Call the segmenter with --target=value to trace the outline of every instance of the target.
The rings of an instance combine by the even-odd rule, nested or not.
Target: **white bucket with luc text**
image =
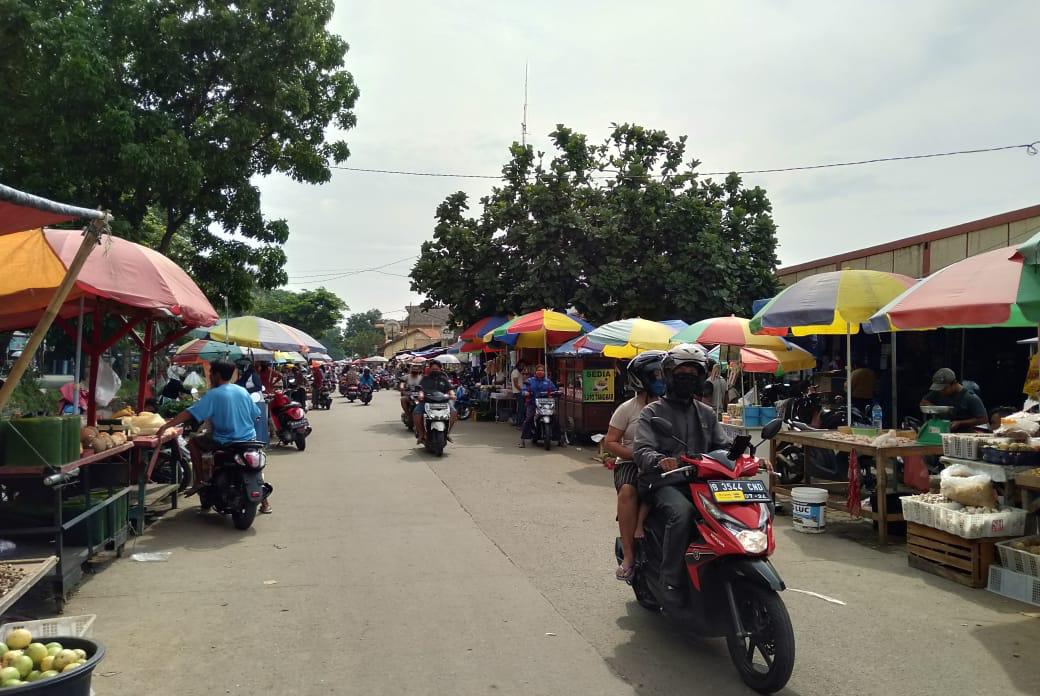
[[[795,530],[804,533],[821,533],[825,531],[826,523],[825,510],[828,497],[828,491],[824,489],[811,487],[798,487],[792,489],[792,507],[793,525]]]

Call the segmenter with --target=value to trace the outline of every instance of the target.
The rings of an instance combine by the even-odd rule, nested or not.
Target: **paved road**
[[[316,430],[305,453],[275,450],[267,475],[276,487],[275,512],[243,534],[213,515],[199,515],[196,503],[165,517],[136,542],[135,551],[172,551],[168,563],[115,562],[90,579],[69,604],[68,613],[97,613],[96,632],[111,650],[94,682],[98,694],[460,694],[745,694],[720,642],[688,639],[636,605],[627,586],[612,580],[613,489],[609,473],[590,459],[591,448],[545,451],[515,448],[515,431],[505,424],[464,423],[442,460],[415,449],[398,420],[395,396],[380,392],[370,408],[338,401],[330,412],[311,413]],[[902,550],[880,551],[870,545],[867,524],[836,525],[822,536],[796,535],[782,519],[776,563],[790,586],[840,598],[845,606],[797,593],[785,594],[799,641],[795,673],[787,693],[800,696],[862,693],[1033,694],[1040,680],[1036,649],[1040,642],[1040,621],[1020,614],[1027,607],[909,570]]]

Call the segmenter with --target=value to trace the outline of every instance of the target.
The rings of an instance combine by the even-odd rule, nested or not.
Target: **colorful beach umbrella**
[[[307,360],[305,356],[298,352],[292,351],[275,351],[273,355],[273,359],[275,363],[280,364],[292,363],[295,364],[303,364],[307,362]]]
[[[465,342],[470,342],[481,341],[481,338],[488,332],[499,327],[509,321],[508,317],[504,315],[492,315],[481,319],[471,325],[459,335],[459,339]]]
[[[703,319],[676,333],[671,339],[673,343],[698,343],[711,346],[720,345],[743,346],[776,350],[786,350],[787,344],[780,336],[785,335],[788,328],[769,328],[762,334],[756,334],[751,332],[749,319],[733,316]]]
[[[773,350],[744,347],[740,349],[740,362],[742,370],[749,373],[766,373],[779,376],[790,372],[815,368],[816,360],[811,353],[790,343],[790,349],[780,350]],[[718,361],[721,349],[717,346],[709,352],[709,356]]]
[[[243,348],[237,345],[203,339],[195,339],[177,348],[171,362],[178,364],[194,364],[219,360],[229,360],[234,361],[244,357],[257,361],[273,361],[273,352],[258,348]]]
[[[663,323],[638,318],[613,321],[596,328],[575,342],[575,347],[579,349],[587,346],[598,345],[602,346],[602,352],[606,357],[621,358],[630,358],[648,350],[667,350],[672,346],[670,342],[677,330]]]
[[[760,310],[750,321],[751,331],[757,333],[765,328],[788,328],[796,336],[823,334],[846,334],[846,401],[851,405],[851,334],[858,332],[861,324],[869,321],[873,315],[916,282],[905,275],[868,270],[846,269],[806,277],[783,290]],[[851,426],[852,409],[848,408],[848,421]]]
[[[201,337],[217,341],[226,341],[243,346],[263,348],[276,351],[294,351],[302,353],[317,352],[326,352],[326,347],[303,331],[281,323],[255,316],[243,316],[229,319],[225,329],[225,322],[220,322],[196,332]]]
[[[994,250],[970,257],[939,270],[918,282],[880,309],[870,321],[871,328],[878,331],[940,328],[979,327],[1036,327],[1040,318],[1040,233],[1023,244]]]
[[[574,337],[592,330],[592,326],[580,318],[547,309],[543,309],[519,316],[484,334],[484,342],[489,344],[493,341],[520,348],[542,348],[559,345]]]

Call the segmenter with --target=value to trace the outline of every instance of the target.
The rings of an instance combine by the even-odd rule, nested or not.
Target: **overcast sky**
[[[1040,140],[1036,39],[1040,7],[1034,0],[902,2],[782,2],[600,1],[340,1],[332,28],[351,44],[346,61],[360,88],[356,128],[347,133],[353,167],[495,175],[507,159],[507,146],[520,137],[524,61],[530,61],[529,141],[547,151],[548,133],[561,122],[600,142],[613,122],[630,122],[689,136],[688,155],[702,159],[704,171],[756,169],[1016,144]],[[1040,203],[1040,158],[1015,151],[799,173],[747,175],[747,184],[764,186],[773,204],[783,265],[797,263]],[[324,285],[341,295],[355,312],[377,307],[389,314],[418,299],[404,277],[369,272],[320,282],[319,273],[374,267],[414,256],[432,233],[434,208],[447,194],[463,189],[475,201],[491,187],[492,181],[394,176],[340,171],[324,186],[306,186],[278,176],[261,181],[265,214],[289,221],[288,266],[292,290]],[[383,271],[407,276],[410,261],[386,267]]]

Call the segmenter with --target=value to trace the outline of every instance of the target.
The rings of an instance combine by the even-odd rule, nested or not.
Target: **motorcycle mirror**
[[[665,437],[674,437],[674,429],[670,421],[661,417],[651,417],[651,428],[657,433]]]
[[[774,419],[764,426],[761,432],[761,436],[763,440],[769,440],[775,437],[779,432],[784,422],[779,418]]]

